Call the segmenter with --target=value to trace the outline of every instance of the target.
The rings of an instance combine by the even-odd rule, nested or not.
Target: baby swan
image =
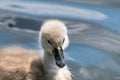
[[[39,54],[39,52],[31,49],[28,49],[20,47],[15,46],[11,47],[5,48],[0,49],[0,80],[71,80],[71,74],[66,65],[65,66],[64,54],[63,52],[66,47],[68,46],[69,42],[68,36],[67,33],[67,29],[65,25],[61,21],[55,20],[51,20],[44,23],[41,28],[40,35],[40,41],[42,46],[44,50],[43,55]]]

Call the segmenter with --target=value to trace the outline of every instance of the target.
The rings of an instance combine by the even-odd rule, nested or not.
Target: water
[[[73,80],[120,80],[120,30],[119,25],[120,27],[119,19],[120,21],[120,15],[119,1],[116,0],[112,1],[106,1],[108,0],[102,1],[96,1],[92,0],[90,1],[86,0],[82,1],[78,0],[72,1],[74,0],[58,1],[48,0],[42,1],[34,0],[36,1],[30,0],[4,0],[6,1],[1,1],[0,10],[0,47],[14,45],[18,45],[39,50],[42,50],[38,40],[40,27],[45,20],[52,19],[59,19],[63,21],[67,26],[69,34],[70,42],[70,43],[69,47],[65,50],[66,54],[66,60],[69,67],[73,75]]]

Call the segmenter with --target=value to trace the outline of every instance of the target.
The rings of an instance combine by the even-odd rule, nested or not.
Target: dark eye
[[[64,44],[65,39],[64,37],[63,42]]]
[[[50,40],[48,40],[48,43],[51,44]]]

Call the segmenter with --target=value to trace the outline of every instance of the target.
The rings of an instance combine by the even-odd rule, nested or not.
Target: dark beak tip
[[[64,63],[56,63],[59,68],[63,68],[66,64]]]
[[[59,68],[63,68],[65,65],[64,55],[62,47],[60,50],[56,48],[53,50],[55,59],[56,64]]]
[[[56,65],[60,68],[62,68],[66,65],[63,63],[59,64]]]

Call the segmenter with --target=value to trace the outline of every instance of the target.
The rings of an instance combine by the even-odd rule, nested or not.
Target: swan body
[[[64,57],[64,49],[68,46],[69,42],[69,40],[67,34],[67,29],[65,25],[61,21],[55,20],[52,20],[45,22],[42,26],[40,33],[40,41],[42,45],[44,52],[40,54],[40,52],[32,49],[28,49],[21,47],[17,46],[13,46],[0,49],[0,80],[71,80],[71,74],[68,68],[65,64]]]

